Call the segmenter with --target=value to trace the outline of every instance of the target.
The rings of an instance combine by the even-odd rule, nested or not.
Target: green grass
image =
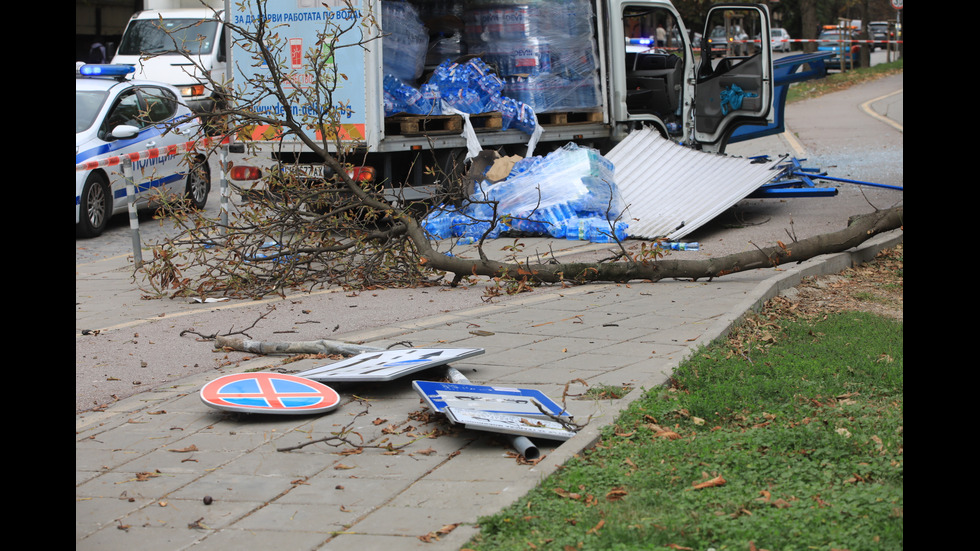
[[[898,73],[903,71],[904,59],[899,59],[889,63],[879,64],[869,68],[859,68],[837,73],[830,73],[824,78],[792,84],[787,94],[787,103],[816,97],[824,94],[842,90],[854,85]]]
[[[859,312],[831,314],[817,321],[750,319],[727,340],[701,350],[677,369],[671,387],[650,390],[604,432],[598,444],[561,468],[527,496],[500,513],[480,520],[481,533],[465,547],[476,550],[579,549],[594,550],[705,549],[830,550],[890,550],[903,548],[903,350],[902,323]]]

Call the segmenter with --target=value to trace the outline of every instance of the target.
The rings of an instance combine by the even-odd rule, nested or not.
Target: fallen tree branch
[[[853,218],[845,229],[804,239],[789,245],[784,244],[715,258],[692,260],[663,259],[654,262],[580,263],[558,264],[541,263],[535,264],[517,264],[487,260],[476,260],[447,256],[431,248],[426,240],[417,238],[414,234],[418,228],[409,223],[408,231],[428,267],[460,276],[478,275],[492,277],[527,278],[541,283],[610,281],[621,282],[636,280],[658,281],[662,279],[696,279],[712,278],[747,270],[772,267],[789,262],[801,262],[821,255],[841,252],[857,246],[874,236],[903,226],[904,209],[900,206]]]
[[[379,348],[353,344],[337,341],[324,340],[289,342],[270,342],[227,336],[216,336],[214,347],[218,349],[226,348],[239,351],[266,355],[283,354],[287,355],[296,354],[332,354],[355,355],[367,352],[377,352]]]

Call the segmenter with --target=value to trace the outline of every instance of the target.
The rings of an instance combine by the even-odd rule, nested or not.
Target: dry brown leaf
[[[580,494],[572,492],[567,492],[569,491],[559,488],[552,490],[558,495],[562,497],[577,500],[581,498]]]
[[[788,508],[792,505],[791,504],[785,500],[781,498],[780,498],[776,500],[771,504],[774,506],[781,509],[784,508]]]
[[[339,452],[335,452],[341,455],[355,455],[363,453],[363,448],[357,447],[359,448],[351,448],[345,449]]]
[[[667,438],[673,440],[681,438],[679,434],[673,431],[666,429],[654,423],[650,423],[645,425],[654,432],[654,438]]]
[[[587,534],[595,534],[603,527],[605,522],[604,520],[600,520],[597,524],[597,525],[587,531]]]
[[[623,499],[628,493],[627,491],[621,488],[615,488],[606,493],[606,497],[607,501],[617,501]]]
[[[707,488],[720,486],[724,485],[726,481],[721,475],[701,483],[694,484],[691,489],[697,490]]]
[[[452,532],[455,528],[459,526],[459,523],[445,525],[438,530],[429,533],[418,537],[418,539],[426,543],[430,543],[434,540],[438,541],[440,535],[444,535]]]
[[[186,453],[195,451],[199,451],[195,444],[194,446],[193,444],[185,448],[168,450],[169,451],[177,453]]]

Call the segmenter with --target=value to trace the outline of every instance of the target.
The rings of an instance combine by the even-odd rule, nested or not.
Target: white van
[[[136,67],[135,79],[157,81],[173,85],[180,90],[184,101],[196,114],[213,110],[217,97],[206,75],[214,82],[224,82],[227,71],[227,47],[221,12],[205,8],[194,9],[146,10],[134,14],[127,25],[112,63],[132,65]]]

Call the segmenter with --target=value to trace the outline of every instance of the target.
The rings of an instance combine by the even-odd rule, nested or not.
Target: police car
[[[210,191],[211,181],[206,157],[197,152],[189,153],[185,146],[200,137],[200,122],[187,107],[179,102],[180,94],[174,87],[161,83],[128,79],[135,67],[127,65],[76,65],[76,237],[92,237],[102,234],[111,216],[128,210],[127,184],[121,160],[123,156],[131,160],[137,208],[185,197],[194,208],[204,208]]]

